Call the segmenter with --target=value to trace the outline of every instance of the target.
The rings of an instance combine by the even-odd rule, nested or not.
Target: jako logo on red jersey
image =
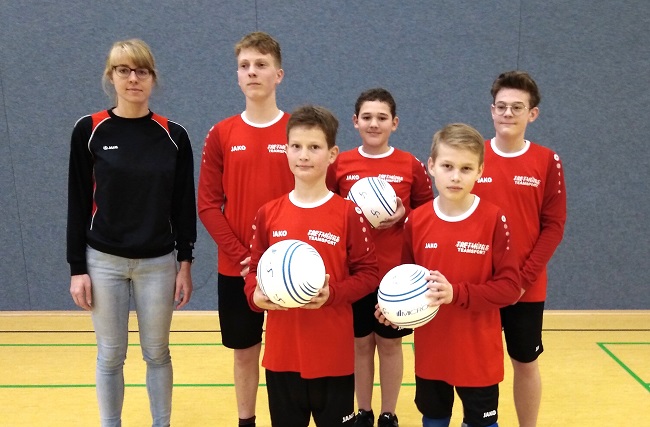
[[[285,237],[288,235],[287,230],[277,230],[272,231],[272,237]]]
[[[232,146],[231,148],[231,152],[244,151],[246,150],[246,146],[244,145],[239,145],[235,146]]]
[[[490,177],[482,177],[477,180],[477,183],[490,183],[492,182],[492,178]]]
[[[350,175],[347,175],[346,177],[346,181],[358,181],[360,179],[359,175],[355,175],[354,174]]]

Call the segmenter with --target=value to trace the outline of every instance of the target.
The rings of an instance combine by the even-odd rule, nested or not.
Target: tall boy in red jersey
[[[293,177],[287,165],[285,150],[286,140],[286,127],[289,116],[279,109],[276,102],[276,89],[285,75],[281,65],[281,49],[277,41],[264,32],[253,32],[243,37],[235,46],[238,83],[247,100],[244,112],[221,121],[211,128],[205,140],[198,187],[198,211],[200,219],[218,246],[218,296],[220,324],[224,346],[234,349],[234,380],[239,420],[238,426],[255,426],[255,409],[259,378],[259,363],[264,315],[250,310],[243,291],[244,281],[250,259],[249,244],[252,235],[251,226],[256,212],[262,204],[290,191],[293,186]]]
[[[483,139],[475,129],[465,124],[450,124],[435,133],[427,168],[434,179],[438,195],[432,204],[427,204],[413,210],[406,221],[402,263],[415,263],[430,269],[428,297],[432,306],[440,306],[438,313],[430,322],[416,329],[414,333],[416,389],[415,403],[423,416],[423,427],[448,427],[451,419],[455,388],[463,404],[464,414],[463,425],[469,427],[497,427],[499,384],[504,378],[503,353],[499,308],[514,303],[520,295],[519,276],[515,254],[511,247],[509,223],[501,209],[471,193],[474,184],[480,178],[483,167]],[[385,321],[380,311],[376,311],[378,319]]]
[[[398,211],[377,228],[371,230],[376,249],[380,279],[392,268],[400,264],[401,252],[394,249],[402,246],[403,225],[405,216],[414,208],[431,201],[433,197],[430,179],[422,162],[411,154],[389,145],[389,138],[397,128],[399,121],[396,111],[396,103],[390,92],[382,88],[373,88],[360,94],[355,104],[353,124],[359,131],[362,143],[360,147],[341,153],[328,170],[328,187],[345,198],[352,186],[361,178],[378,176],[388,181],[395,191],[398,198]],[[375,373],[375,347],[379,358],[379,376],[381,391],[381,409],[377,427],[398,427],[398,419],[395,412],[403,375],[402,337],[412,333],[412,329],[395,329],[379,323],[374,316],[377,295],[375,291],[353,304],[355,335],[355,389],[359,410],[356,415],[354,427],[374,427],[374,414],[371,407]]]
[[[536,120],[539,115],[540,92],[535,82],[528,73],[521,71],[509,71],[498,76],[491,89],[493,104],[491,108],[496,134],[494,138],[485,142],[485,169],[482,178],[475,187],[475,194],[500,206],[508,216],[513,231],[512,235],[521,274],[522,295],[518,303],[501,310],[502,323],[508,352],[513,366],[513,391],[516,410],[520,427],[536,427],[538,418],[542,389],[538,358],[543,351],[542,338],[542,327],[544,304],[547,288],[547,277],[546,266],[562,239],[566,220],[566,192],[563,167],[558,155],[551,150],[525,139],[525,132],[528,124]]]
[[[263,365],[265,369],[271,421],[274,427],[308,427],[311,415],[318,427],[351,426],[354,418],[354,343],[352,303],[373,290],[378,280],[376,258],[369,225],[355,204],[329,191],[325,180],[328,167],[339,153],[335,143],[338,121],[328,110],[321,107],[306,106],[293,111],[287,127],[288,140],[287,151],[289,166],[295,177],[295,187],[290,193],[264,205],[257,213],[251,245],[250,271],[246,278],[245,292],[252,309],[259,312],[268,311]],[[257,284],[257,264],[264,251],[275,242],[286,239],[298,239],[311,244],[323,258],[327,275],[323,289],[306,305],[300,308],[284,309],[271,302],[262,292]]]

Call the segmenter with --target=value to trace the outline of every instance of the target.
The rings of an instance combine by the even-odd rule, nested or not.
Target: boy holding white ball
[[[287,125],[287,158],[295,179],[295,188],[290,193],[263,205],[258,212],[253,225],[250,271],[246,278],[245,291],[250,307],[257,312],[267,310],[266,340],[262,364],[265,369],[271,421],[273,426],[308,426],[312,415],[317,426],[351,426],[354,419],[354,344],[352,303],[373,290],[378,281],[376,256],[369,225],[354,203],[328,191],[325,180],[328,166],[337,158],[336,135],[339,122],[326,108],[306,105],[294,111]],[[302,307],[287,309],[272,302],[262,291],[257,282],[257,267],[262,254],[274,243],[288,238],[307,242],[317,250],[325,264],[325,282],[318,294]]]
[[[418,264],[430,269],[428,297],[432,306],[440,306],[437,315],[423,326],[416,328],[414,333],[416,389],[415,403],[423,416],[423,427],[448,427],[450,422],[455,389],[464,405],[463,427],[497,427],[499,387],[504,375],[503,354],[499,308],[516,302],[520,294],[519,270],[515,252],[511,249],[510,228],[501,209],[471,193],[483,170],[484,144],[480,133],[466,124],[449,124],[434,135],[428,167],[439,195],[433,202],[413,210],[406,221],[402,262]],[[375,313],[380,321],[387,323],[379,310]]]
[[[377,250],[379,277],[383,277],[390,269],[400,264],[400,251],[394,249],[401,247],[404,219],[412,209],[431,201],[433,197],[430,179],[422,162],[409,153],[389,145],[389,137],[398,128],[399,119],[396,113],[396,103],[390,92],[383,88],[372,88],[360,94],[355,104],[355,111],[352,119],[354,126],[359,132],[362,142],[360,147],[342,153],[328,170],[328,186],[336,193],[346,197],[354,184],[367,177],[378,177],[388,181],[395,191],[398,203],[397,212],[371,231]],[[379,323],[374,316],[377,295],[376,290],[353,305],[355,328],[355,389],[359,410],[356,416],[354,427],[374,427],[374,414],[371,407],[375,372],[375,347],[379,357],[379,375],[381,391],[381,409],[377,427],[398,427],[398,420],[395,412],[403,374],[402,337],[412,333],[411,328],[395,329]]]

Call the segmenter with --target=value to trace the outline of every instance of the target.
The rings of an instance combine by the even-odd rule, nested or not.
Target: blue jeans
[[[124,384],[123,367],[127,351],[130,296],[133,295],[138,322],[142,354],[147,366],[146,383],[154,427],[165,427],[170,426],[173,379],[169,342],[170,328],[174,305],[174,294],[177,269],[173,252],[162,257],[141,259],[129,259],[107,254],[87,247],[87,266],[92,285],[92,318],[97,340],[96,388],[102,427],[121,427],[121,417],[124,395]]]

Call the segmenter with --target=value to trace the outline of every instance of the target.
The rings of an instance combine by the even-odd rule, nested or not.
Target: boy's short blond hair
[[[279,42],[267,33],[259,31],[253,32],[246,35],[234,45],[234,51],[237,58],[243,49],[255,49],[264,55],[269,54],[272,56],[276,63],[277,68],[281,68],[282,62],[281,48]]]
[[[462,123],[453,123],[447,125],[435,133],[433,137],[433,142],[431,148],[430,158],[435,161],[437,157],[439,146],[444,145],[454,148],[467,150],[479,156],[479,166],[483,165],[485,148],[484,145],[484,140],[482,136],[476,129],[469,125]]]
[[[327,143],[329,149],[333,148],[336,144],[336,137],[338,129],[338,121],[334,114],[325,107],[310,105],[306,105],[296,109],[291,114],[287,126],[287,138],[289,137],[290,131],[294,128],[300,127],[309,129],[316,128],[321,130],[325,135]]]

